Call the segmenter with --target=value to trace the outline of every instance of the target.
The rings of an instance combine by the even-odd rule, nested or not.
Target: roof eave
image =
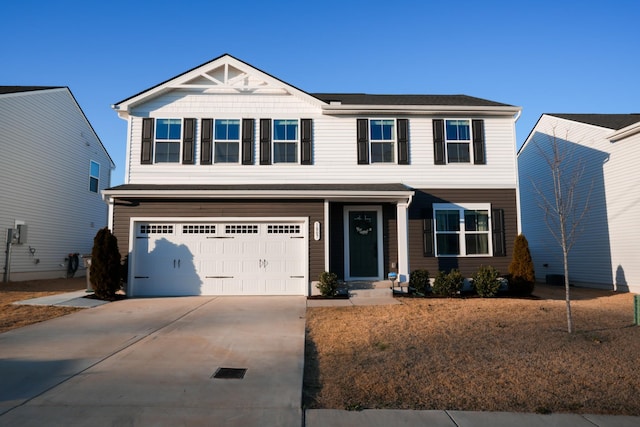
[[[340,115],[365,114],[373,113],[380,114],[388,113],[391,114],[403,113],[410,114],[439,114],[443,115],[450,114],[478,114],[494,116],[512,116],[521,112],[521,107],[507,106],[473,106],[455,105],[451,106],[433,105],[344,105],[331,104],[322,106],[323,114]]]
[[[102,194],[104,198],[176,198],[180,199],[191,198],[229,198],[252,199],[258,198],[273,199],[291,198],[296,199],[330,199],[335,200],[340,199],[351,200],[355,199],[378,200],[387,200],[410,199],[414,194],[413,190],[399,191],[378,191],[366,190],[362,191],[346,190],[231,190],[208,190],[204,189],[176,190],[130,190],[114,188],[103,190]]]
[[[631,125],[614,132],[607,138],[612,142],[616,142],[623,139],[638,133],[640,133],[640,121]]]

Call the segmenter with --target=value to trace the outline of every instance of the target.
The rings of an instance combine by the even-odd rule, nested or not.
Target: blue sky
[[[517,143],[519,148],[542,113],[640,113],[640,3],[634,0],[590,1],[427,1],[352,1],[348,0],[268,1],[261,0],[227,1],[48,1],[24,0],[2,3],[0,85],[37,85],[69,87],[118,167],[112,172],[112,186],[124,182],[126,122],[118,118],[111,105],[216,57],[226,52],[307,92],[355,92],[401,94],[465,94],[523,107],[517,126]]]

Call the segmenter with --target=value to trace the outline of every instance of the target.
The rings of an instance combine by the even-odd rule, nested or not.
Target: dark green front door
[[[378,267],[378,246],[377,211],[349,211],[349,230],[348,234],[349,238],[349,273],[351,277],[375,278],[379,276]]]

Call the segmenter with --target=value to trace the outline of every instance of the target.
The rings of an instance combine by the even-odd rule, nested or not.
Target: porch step
[[[350,289],[349,294],[350,298],[393,298],[391,287],[385,287],[387,288],[380,287],[382,288],[360,289]]]

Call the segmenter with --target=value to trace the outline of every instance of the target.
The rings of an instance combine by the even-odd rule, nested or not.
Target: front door
[[[379,227],[378,210],[349,208],[347,224],[348,230],[345,234],[348,239],[348,276],[351,278],[359,278],[378,279],[380,275],[380,271],[381,243],[379,240]]]

